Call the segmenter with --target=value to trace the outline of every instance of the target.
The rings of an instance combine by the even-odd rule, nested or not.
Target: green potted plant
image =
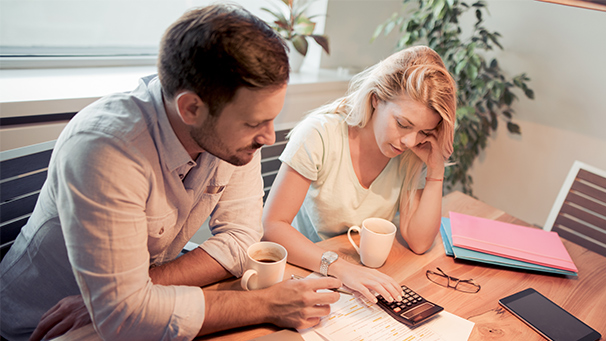
[[[310,20],[317,16],[307,16],[305,13],[310,4],[313,0],[280,0],[273,11],[264,7],[262,10],[271,14],[275,19],[269,23],[290,45],[290,50],[291,66],[294,71],[298,71],[308,50],[308,44],[307,37],[311,38],[322,47],[327,54],[329,53],[329,47],[328,38],[324,35],[313,34],[316,24]]]
[[[402,0],[405,5],[413,4],[412,9],[403,14],[395,13],[375,30],[373,40],[383,33],[386,35],[398,27],[400,36],[396,48],[401,49],[416,44],[424,44],[432,48],[441,56],[457,84],[457,116],[453,155],[451,159],[455,164],[446,169],[444,186],[446,190],[453,190],[459,183],[463,192],[472,195],[472,177],[467,173],[482,149],[486,147],[487,139],[497,128],[499,121],[505,121],[509,133],[520,134],[520,128],[512,119],[514,111],[511,106],[517,97],[513,90],[517,88],[529,99],[534,99],[534,94],[527,84],[530,80],[524,72],[510,79],[504,75],[496,59],[487,60],[486,53],[496,47],[503,49],[498,40],[502,36],[497,32],[492,32],[485,28],[483,18],[487,10],[485,1],[479,0],[470,5],[460,0]],[[475,11],[475,24],[464,35],[460,25],[460,16],[470,10]]]

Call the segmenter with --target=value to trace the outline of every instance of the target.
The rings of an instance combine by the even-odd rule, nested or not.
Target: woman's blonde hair
[[[406,92],[410,98],[421,103],[441,115],[441,120],[436,129],[436,138],[446,161],[453,152],[454,129],[456,109],[456,85],[439,55],[429,47],[423,46],[415,46],[397,52],[386,59],[356,75],[352,79],[346,96],[311,112],[310,115],[321,113],[334,113],[343,115],[348,125],[353,126],[364,127],[371,119],[374,109],[372,103],[373,95],[380,101],[390,101]],[[410,150],[406,150],[401,157],[400,169],[406,173],[401,192],[401,197],[406,191],[410,191],[408,205],[412,204],[424,163]]]

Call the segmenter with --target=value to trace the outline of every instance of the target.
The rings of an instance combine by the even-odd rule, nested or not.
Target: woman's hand
[[[341,259],[331,265],[330,270],[330,274],[338,278],[349,288],[358,292],[371,302],[376,303],[377,301],[375,295],[369,290],[373,290],[382,296],[389,302],[394,300],[401,301],[403,293],[400,285],[391,277],[377,270],[368,268],[363,266],[350,263]]]
[[[441,149],[435,136],[430,134],[425,141],[411,148],[412,152],[416,154],[427,166],[428,172],[428,177],[436,177],[438,176],[443,177],[444,171],[444,166],[445,160]]]

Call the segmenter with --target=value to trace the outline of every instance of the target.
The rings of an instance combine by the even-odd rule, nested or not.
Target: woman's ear
[[[376,109],[377,107],[378,101],[376,93],[372,93],[371,96],[371,102],[373,109]]]
[[[208,115],[208,108],[204,102],[200,99],[198,95],[190,91],[180,93],[176,98],[175,101],[177,112],[183,122],[188,125],[192,126],[196,126],[205,120]]]

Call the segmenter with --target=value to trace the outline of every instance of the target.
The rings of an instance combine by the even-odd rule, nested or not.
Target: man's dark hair
[[[213,5],[193,10],[187,12],[166,30],[161,42],[158,63],[159,76],[165,96],[171,99],[180,91],[185,90],[193,91],[207,104],[211,115],[218,115],[225,105],[231,101],[240,87],[245,87],[252,90],[286,85],[289,78],[289,65],[285,42],[273,29],[260,19],[241,7],[234,5]]]

